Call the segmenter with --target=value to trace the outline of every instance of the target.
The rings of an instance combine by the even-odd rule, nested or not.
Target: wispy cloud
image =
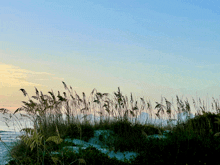
[[[29,81],[26,80],[30,78],[33,80],[31,81],[38,80],[51,80],[50,76],[55,74],[53,74],[45,72],[36,72],[24,69],[11,65],[4,64],[0,64],[0,71],[1,77],[2,77],[0,86],[20,87],[21,85],[24,86],[44,86],[46,85],[35,83],[33,83]],[[64,78],[54,77],[52,77],[52,79],[63,80],[64,80]],[[49,77],[44,79],[41,78],[43,77]],[[40,78],[37,77],[42,77]]]

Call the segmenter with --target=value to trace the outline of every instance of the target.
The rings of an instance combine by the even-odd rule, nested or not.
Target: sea
[[[0,139],[1,137],[0,146],[0,165],[4,165],[8,163],[10,160],[8,155],[7,157],[7,155],[12,147],[15,143],[16,142],[20,140],[19,136],[23,135],[26,133],[23,131],[19,131],[23,128],[33,128],[31,120],[28,119],[23,117],[24,118],[19,118],[18,114],[17,117],[15,114],[11,119],[10,116],[8,114],[4,114],[4,115],[0,113]]]
[[[0,136],[2,141],[0,143],[0,165],[4,165],[8,163],[10,160],[8,155],[7,157],[7,153],[9,153],[10,149],[14,144],[17,141],[21,139],[17,136],[24,134],[20,132],[8,131],[0,131]]]

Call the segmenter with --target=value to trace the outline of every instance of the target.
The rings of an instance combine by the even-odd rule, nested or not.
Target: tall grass
[[[140,98],[143,104],[140,109],[131,93],[130,108],[128,104],[128,98],[123,96],[118,87],[118,93],[114,92],[115,97],[113,101],[108,98],[108,93],[101,93],[93,89],[90,96],[96,92],[91,101],[86,101],[86,97],[83,91],[83,100],[78,96],[76,92],[74,97],[64,82],[62,82],[70,94],[71,99],[67,99],[67,95],[63,91],[64,97],[58,92],[57,99],[53,92],[48,92],[51,96],[40,94],[36,87],[36,96],[31,97],[41,103],[36,103],[30,99],[27,93],[24,89],[19,89],[23,92],[24,96],[28,96],[29,102],[21,101],[26,105],[17,109],[13,114],[23,111],[28,115],[21,115],[32,120],[34,124],[34,128],[24,128],[20,131],[25,131],[26,135],[20,136],[20,141],[16,142],[13,148],[8,151],[8,156],[12,159],[8,164],[46,164],[78,164],[82,163],[89,164],[152,164],[202,164],[209,163],[215,159],[214,154],[219,153],[220,141],[216,138],[213,139],[213,131],[209,128],[210,134],[201,133],[208,128],[204,125],[197,126],[196,132],[191,120],[185,123],[181,123],[178,118],[176,127],[169,125],[165,126],[147,123],[141,124],[137,119],[138,112],[145,110],[149,110],[152,118],[152,105],[147,101],[147,109],[144,99]],[[62,150],[63,147],[71,144],[68,142],[64,142],[64,138],[78,138],[87,141],[94,136],[94,131],[99,129],[109,129],[114,131],[116,140],[112,142],[110,148],[115,151],[132,151],[137,152],[141,155],[130,161],[126,160],[123,162],[116,159],[111,159],[106,155],[97,150],[94,147],[90,147],[85,150],[80,149],[79,153],[72,152],[68,150]],[[166,106],[161,103],[156,102],[155,109],[158,109],[156,116],[160,119],[162,113],[166,112],[169,116],[169,121],[176,120],[171,118],[171,104],[165,97]],[[185,102],[186,106],[177,96],[178,113],[185,112],[190,115],[191,110],[188,101]],[[168,139],[146,139],[148,135],[158,134],[162,135],[163,130],[172,130],[172,134],[167,135]],[[90,123],[86,118],[85,112],[94,113],[94,120],[95,124]],[[83,112],[84,122],[81,123],[75,115]],[[100,115],[100,121],[96,123],[94,108]],[[198,110],[196,115],[199,116],[207,114],[203,105],[202,110],[202,114]],[[131,124],[129,120],[129,116],[135,117],[135,124]],[[217,114],[219,114],[219,107],[215,101],[215,106]],[[0,111],[4,114],[9,111],[1,107]],[[104,121],[101,116],[106,116],[106,111],[109,118]],[[61,151],[58,155],[51,154],[52,151]],[[65,110],[63,113],[61,110],[64,104]],[[110,116],[113,116],[114,120],[110,120]],[[66,119],[62,118],[65,113]],[[193,101],[195,107],[195,101]]]

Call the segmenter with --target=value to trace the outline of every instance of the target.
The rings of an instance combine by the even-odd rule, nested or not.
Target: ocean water
[[[4,165],[8,163],[10,161],[6,159],[10,158],[8,156],[7,158],[8,149],[12,147],[16,141],[20,140],[21,139],[17,136],[24,134],[25,133],[20,132],[8,131],[0,131],[0,135],[1,139],[3,142],[0,142],[0,165]],[[4,144],[5,142],[5,146]]]
[[[15,144],[13,143],[21,139],[17,136],[19,136],[26,133],[24,131],[20,132],[21,129],[24,128],[33,128],[31,122],[25,118],[18,118],[20,117],[19,115],[15,115],[11,118],[10,119],[9,114],[4,114],[0,113],[0,136],[2,141],[0,141],[0,165],[4,165],[8,163],[10,161],[6,159],[10,158],[6,156],[8,152],[8,149],[10,148]],[[5,117],[9,119],[10,120],[6,120]],[[8,126],[6,124],[7,122]],[[5,142],[5,146],[4,144]],[[6,147],[10,147],[8,148]]]

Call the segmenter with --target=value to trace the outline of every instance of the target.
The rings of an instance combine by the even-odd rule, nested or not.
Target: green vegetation
[[[134,107],[131,93],[131,108],[128,108],[128,99],[122,96],[118,87],[118,93],[114,93],[116,97],[116,104],[108,98],[104,98],[109,94],[97,92],[92,103],[98,107],[100,114],[106,111],[113,116],[119,111],[119,116],[113,118],[116,120],[102,120],[94,125],[84,118],[84,122],[80,123],[74,116],[74,112],[78,112],[79,109],[84,115],[84,111],[90,111],[91,105],[86,100],[83,92],[83,101],[77,94],[75,99],[71,93],[70,95],[73,101],[74,106],[71,107],[69,101],[66,97],[66,92],[62,98],[58,90],[58,101],[52,92],[48,92],[52,97],[41,94],[41,97],[36,87],[36,96],[31,96],[40,102],[40,104],[36,103],[29,99],[29,103],[22,101],[26,105],[16,110],[13,114],[24,110],[29,114],[24,117],[32,117],[34,124],[34,129],[26,128],[22,130],[26,132],[26,135],[21,136],[21,141],[15,143],[14,147],[8,151],[8,156],[13,159],[7,165],[26,165],[35,164],[40,165],[55,164],[59,165],[80,164],[94,165],[96,164],[115,165],[119,164],[124,165],[132,164],[136,165],[141,164],[149,165],[164,164],[188,165],[201,164],[214,164],[220,164],[217,157],[220,152],[220,142],[219,138],[213,135],[220,131],[219,124],[219,108],[215,102],[217,114],[206,113],[204,107],[202,110],[203,114],[198,113],[195,118],[183,123],[178,122],[177,126],[174,127],[170,125],[162,127],[162,125],[140,124],[137,119],[135,124],[131,124],[128,118],[129,112],[133,117],[137,116],[138,109],[137,100]],[[115,151],[133,151],[141,154],[130,161],[120,161],[115,158],[113,159],[109,158],[107,154],[102,153],[94,147],[90,147],[86,149],[81,149],[79,153],[72,152],[68,150],[60,150],[64,147],[74,143],[64,142],[64,138],[73,138],[87,141],[94,136],[94,131],[99,129],[108,130],[112,130],[117,136],[116,140],[111,144]],[[158,111],[156,115],[160,118],[159,112],[164,112],[164,107],[171,120],[171,103],[166,100],[166,106],[157,103],[156,107]],[[174,132],[168,134],[166,139],[147,139],[147,135],[160,134],[165,130],[170,130]],[[184,107],[184,103],[177,97],[178,108],[178,112],[181,113],[180,109],[184,112],[190,113],[190,107],[187,101]],[[61,103],[65,104],[67,120],[63,120],[61,109]],[[60,154],[51,154],[52,151],[60,151]],[[7,113],[7,109],[1,108],[1,112]],[[20,89],[26,97],[27,94],[24,89]],[[66,90],[70,91],[64,82],[63,83]],[[120,115],[121,111],[125,112],[122,118]],[[151,105],[148,103],[148,109],[151,109]],[[141,101],[145,104],[145,101],[141,97]],[[95,88],[91,94],[93,95]]]

